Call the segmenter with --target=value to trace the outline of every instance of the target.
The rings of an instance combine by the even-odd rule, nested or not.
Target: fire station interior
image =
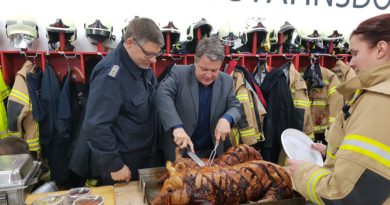
[[[260,23],[252,26],[246,33],[238,33],[228,28],[212,34],[210,29],[205,28],[205,24],[192,26],[192,40],[184,43],[179,41],[176,35],[181,35],[172,22],[161,28],[164,36],[165,45],[162,49],[162,55],[157,57],[157,61],[150,66],[159,81],[166,73],[168,68],[175,64],[184,65],[194,64],[194,51],[191,45],[198,42],[204,37],[215,36],[221,40],[225,46],[225,58],[221,68],[221,72],[226,72],[226,67],[233,62],[244,69],[249,73],[253,74],[264,64],[266,71],[261,71],[267,73],[290,62],[295,70],[303,76],[306,70],[317,64],[330,70],[334,67],[338,61],[347,65],[351,57],[348,48],[347,40],[342,34],[338,34],[336,30],[330,35],[319,35],[316,30],[305,36],[298,33],[296,29],[290,26],[276,30],[266,30]],[[158,184],[159,178],[163,178],[166,172],[164,167],[151,170],[140,170],[140,180],[126,184],[120,184],[113,186],[98,186],[94,179],[84,179],[82,184],[78,183],[57,184],[50,176],[54,172],[62,173],[58,168],[49,167],[46,159],[40,158],[41,154],[32,150],[35,159],[39,157],[41,168],[39,172],[35,167],[33,173],[28,176],[32,179],[38,175],[37,180],[42,181],[38,183],[40,187],[35,185],[30,194],[22,195],[23,200],[15,199],[16,195],[2,188],[0,183],[0,204],[2,204],[2,193],[8,194],[8,204],[70,204],[68,200],[76,200],[73,195],[80,195],[76,198],[84,198],[85,202],[94,202],[94,204],[126,204],[147,204],[151,203],[152,196],[157,191],[149,191],[153,185],[145,185],[152,182]],[[56,43],[58,47],[53,50],[32,50],[28,47],[11,50],[0,50],[0,62],[3,80],[10,91],[14,87],[17,74],[27,60],[32,62],[35,69],[40,69],[43,73],[49,65],[53,70],[61,87],[70,71],[71,82],[83,85],[88,87],[91,73],[95,65],[109,54],[114,48],[107,47],[105,41],[110,41],[110,36],[96,37],[91,35],[97,51],[91,52],[75,51],[69,48],[68,32],[57,30],[58,38]],[[296,192],[292,192],[290,198],[281,200],[270,204],[303,204],[310,203]],[[82,107],[86,104],[82,99],[76,112],[78,118],[73,121],[82,121]],[[36,163],[27,158],[23,158],[25,164],[20,166],[26,166],[37,167]],[[66,161],[70,155],[67,150],[61,150],[64,152],[59,156],[64,156]],[[71,125],[72,132],[80,128],[76,125]],[[256,143],[248,145],[253,149],[258,150]],[[279,161],[272,162],[283,166],[285,161]],[[237,140],[237,146],[244,144],[243,141]],[[7,98],[3,98],[6,109],[7,105]],[[83,97],[87,96],[88,91],[84,90]],[[264,202],[257,202],[253,204],[269,204]],[[32,184],[32,180],[28,180],[23,182]],[[23,189],[17,193],[27,193]],[[56,193],[48,198],[48,193]],[[325,142],[323,137],[318,142]],[[312,100],[309,95],[306,100]],[[281,175],[281,181],[286,180]],[[85,198],[88,195],[95,197]],[[81,202],[77,203],[72,204],[86,204]],[[160,181],[159,188],[163,185]],[[312,122],[315,128],[316,122]],[[313,133],[304,132],[308,135]],[[26,188],[28,184],[22,185]],[[312,140],[317,140],[312,136]],[[244,148],[240,147],[240,152]],[[13,202],[10,197],[14,197]]]

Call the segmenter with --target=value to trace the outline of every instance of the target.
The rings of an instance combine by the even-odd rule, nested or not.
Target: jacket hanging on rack
[[[71,114],[69,114],[70,110],[69,99],[69,87],[70,73],[68,73],[61,92],[59,83],[53,68],[50,64],[47,64],[43,76],[41,89],[42,87],[41,102],[45,115],[44,119],[40,123],[40,134],[41,138],[40,142],[42,147],[44,156],[47,157],[51,172],[51,178],[60,186],[65,186],[68,179],[68,151],[70,143],[69,123]]]
[[[40,151],[39,140],[39,134],[38,123],[33,118],[31,101],[29,96],[26,78],[28,72],[32,72],[34,66],[31,61],[26,61],[20,70],[16,73],[15,81],[8,100],[7,110],[8,116],[8,134],[11,136],[23,137],[25,139],[29,146],[30,151],[34,151],[36,152]]]
[[[42,70],[38,67],[37,66],[34,68],[35,72],[29,72],[27,75],[27,83],[28,91],[32,105],[32,112],[34,120],[38,121],[38,122],[42,120],[44,116],[44,112],[41,104],[40,101],[41,88],[42,76],[43,75]]]
[[[286,68],[288,65],[289,73],[289,85],[292,97],[298,120],[300,130],[302,131],[314,140],[313,125],[310,107],[310,102],[308,97],[308,93],[306,84],[300,73],[296,70],[294,65],[291,61],[286,63]]]
[[[270,161],[274,163],[278,162],[281,149],[281,134],[284,130],[288,128],[292,128],[299,129],[299,127],[291,94],[288,83],[288,80],[285,71],[281,68],[274,68],[264,79],[264,81],[261,86],[261,89],[263,93],[267,103],[267,114],[265,117],[263,127],[265,139],[261,153],[264,160]]]
[[[319,66],[321,65],[317,62],[310,66],[312,67],[313,65],[315,70],[319,70],[321,74],[321,79],[323,82],[323,87],[318,87],[314,86],[316,84],[311,84],[312,86],[308,86],[309,96],[311,103],[311,110],[312,118],[314,126],[314,133],[324,133],[326,128],[328,128],[335,120],[337,113],[341,111],[343,104],[343,97],[336,91],[336,87],[341,83],[335,73],[326,68]],[[309,74],[307,78],[304,77],[306,81],[313,81]],[[306,68],[310,70],[310,67]],[[306,76],[306,70],[305,73]]]
[[[5,107],[4,100],[8,98],[10,91],[10,90],[4,81],[2,75],[0,75],[0,101],[1,99],[0,106],[0,140],[3,138],[8,137],[8,123],[6,109]],[[0,73],[2,73],[1,66],[0,67]]]
[[[228,65],[226,72],[233,76],[233,86],[235,93],[236,97],[239,101],[242,107],[241,114],[241,118],[233,128],[230,134],[231,141],[233,145],[237,145],[242,143],[250,145],[254,145],[259,142],[264,140],[264,136],[262,132],[262,120],[266,112],[264,107],[260,101],[256,93],[246,77],[249,76],[249,72],[247,72],[245,68],[238,66],[236,61],[231,61]]]

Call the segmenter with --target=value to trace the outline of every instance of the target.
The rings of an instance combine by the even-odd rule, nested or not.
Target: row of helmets
[[[26,49],[31,48],[32,42],[39,37],[37,21],[32,17],[19,17],[17,18],[11,18],[6,20],[6,35],[10,40],[13,47],[20,49]],[[46,33],[48,40],[49,50],[58,50],[60,46],[60,33],[65,33],[65,44],[64,51],[73,51],[74,47],[72,44],[77,38],[77,30],[73,22],[69,20],[63,19],[57,19],[54,23],[50,24],[46,27],[47,32]],[[87,37],[91,43],[96,45],[98,42],[102,42],[106,48],[112,48],[113,42],[115,41],[115,37],[112,33],[113,29],[112,25],[103,22],[98,19],[93,22],[84,24],[84,29],[85,27]]]
[[[168,32],[172,46],[172,53],[193,53],[198,39],[205,36],[216,35],[224,44],[230,48],[230,53],[253,53],[253,45],[256,40],[255,50],[256,54],[267,53],[278,53],[281,45],[283,48],[283,53],[318,53],[341,54],[348,53],[349,47],[347,40],[344,35],[335,30],[330,33],[320,33],[316,30],[309,32],[299,30],[287,21],[278,29],[267,29],[263,24],[261,18],[252,18],[248,19],[244,28],[240,28],[232,25],[228,22],[219,28],[215,35],[211,33],[214,27],[203,18],[199,21],[191,25],[186,31],[187,39],[183,42],[179,42],[181,32],[178,28],[174,26],[173,22],[169,22],[167,26],[160,27],[166,39]],[[283,34],[283,38],[279,37]],[[255,34],[258,37],[254,38]]]

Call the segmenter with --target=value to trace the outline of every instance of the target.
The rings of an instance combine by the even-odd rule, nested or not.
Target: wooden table
[[[117,184],[114,186],[106,186],[96,187],[92,188],[92,195],[101,195],[104,199],[105,205],[144,205],[143,199],[143,195],[138,186],[138,181],[127,183]],[[27,197],[26,201],[26,205],[31,205],[34,200],[44,196],[53,194],[58,195],[64,195],[69,191],[60,191],[58,192],[54,192],[39,194],[32,194]]]

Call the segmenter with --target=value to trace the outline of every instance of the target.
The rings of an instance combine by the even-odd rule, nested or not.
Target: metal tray
[[[164,167],[157,167],[155,168],[139,169],[139,177],[140,189],[143,193],[144,197],[144,203],[150,204],[151,200],[159,193],[161,189],[163,184],[160,179],[166,172],[166,168]],[[299,193],[295,192],[293,198],[289,199],[281,200],[273,202],[254,203],[242,204],[243,205],[303,205],[305,204],[305,200]]]
[[[31,178],[37,168],[38,164],[34,163],[31,156],[27,154],[20,154],[18,155],[6,155],[0,156],[0,190],[5,188],[18,187],[25,186]]]

